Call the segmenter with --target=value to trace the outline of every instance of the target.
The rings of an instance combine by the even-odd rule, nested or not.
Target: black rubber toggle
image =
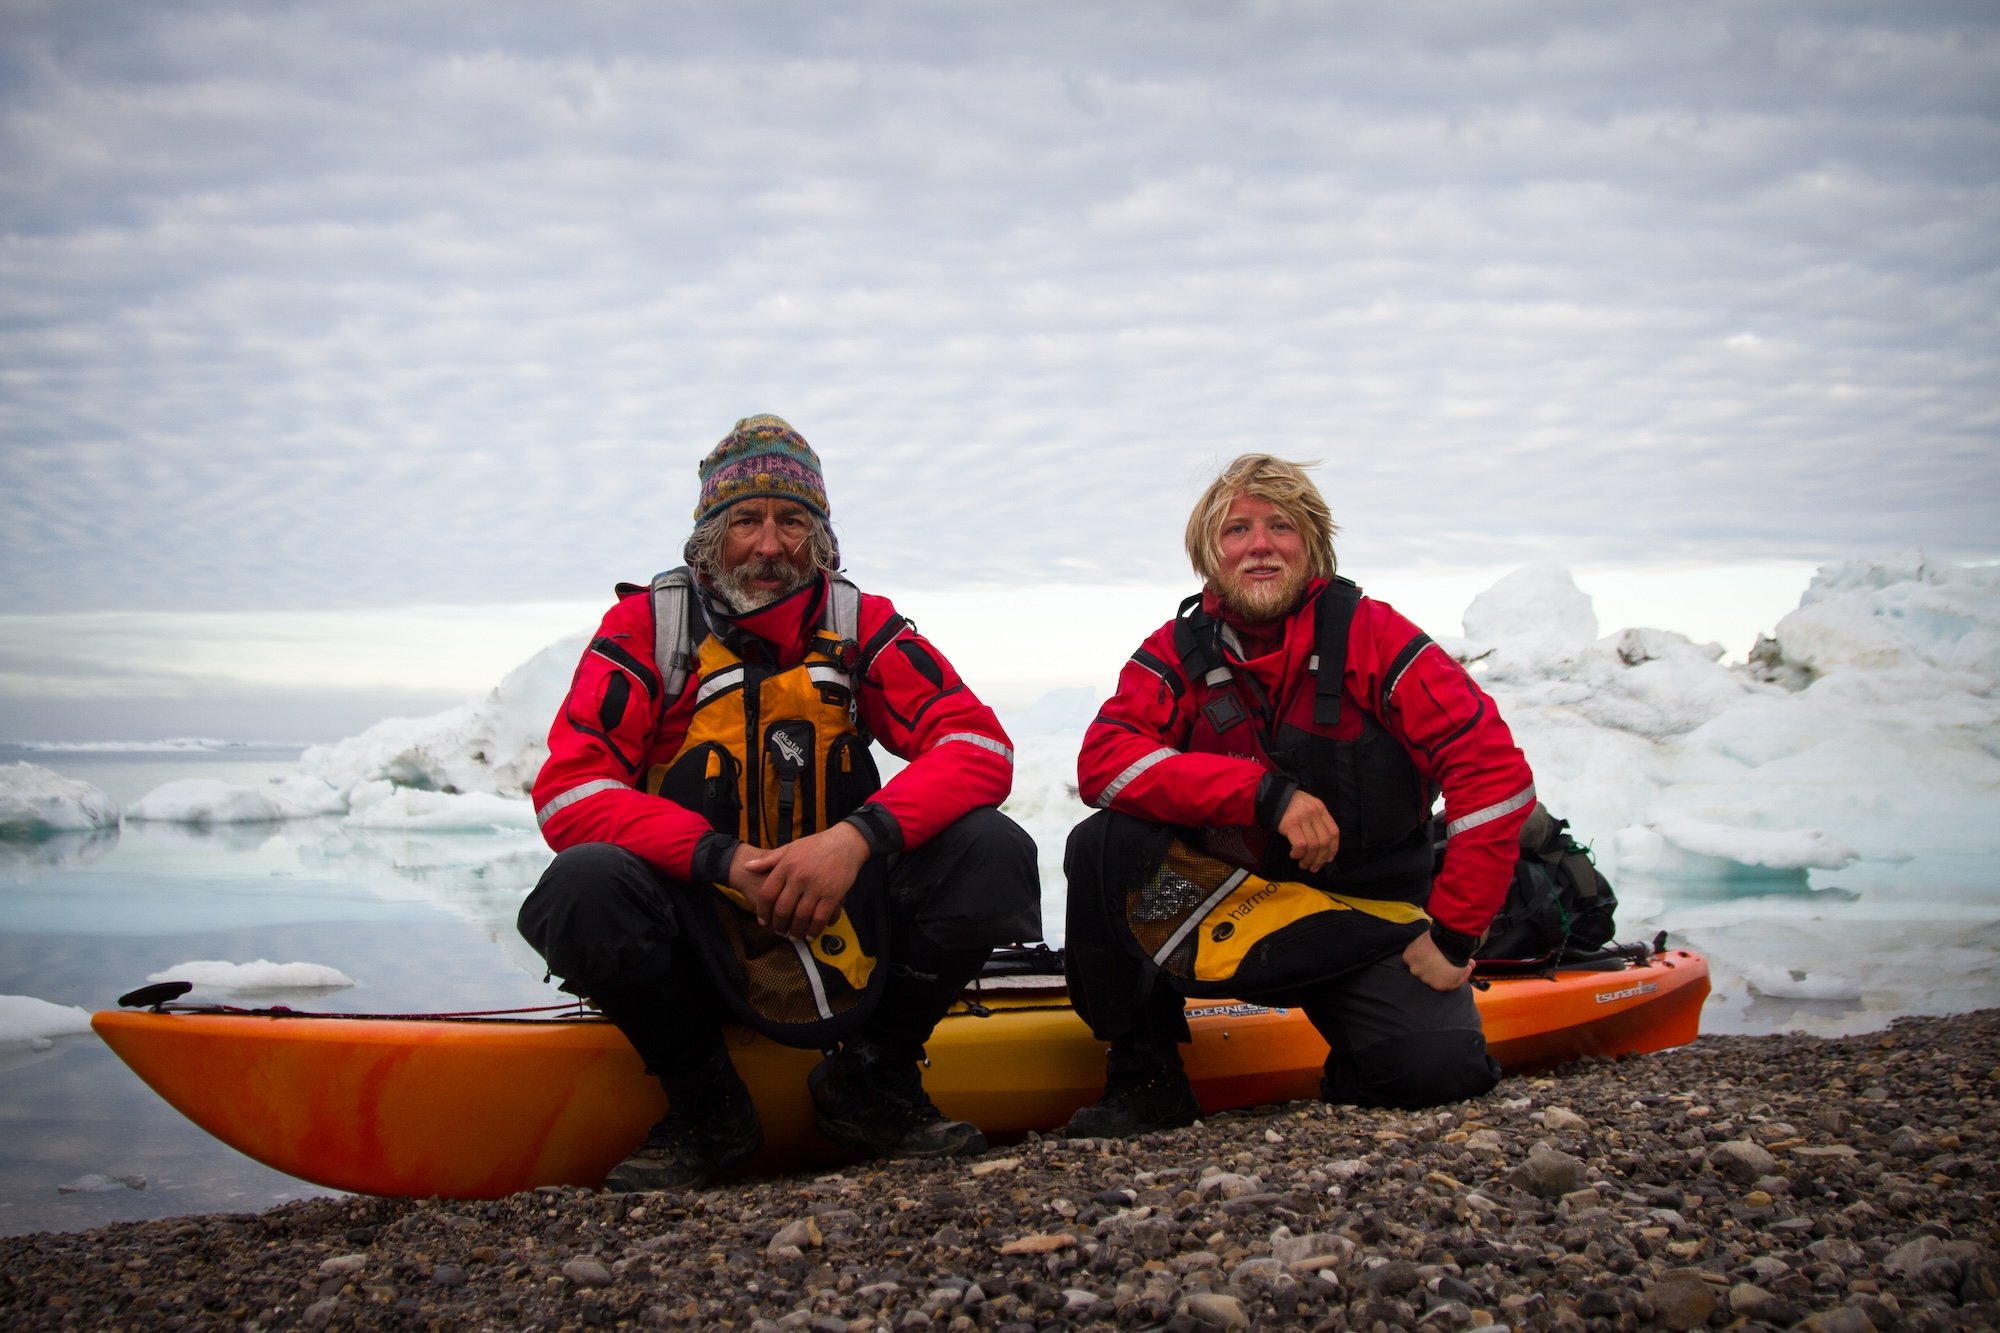
[[[118,1004],[122,1007],[155,1007],[179,998],[194,989],[193,983],[182,981],[168,981],[142,987],[119,997]]]

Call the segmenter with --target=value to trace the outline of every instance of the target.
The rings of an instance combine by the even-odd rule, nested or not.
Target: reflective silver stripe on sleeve
[[[1484,808],[1447,823],[1445,831],[1447,839],[1501,817],[1532,804],[1536,798],[1535,787],[1531,784],[1522,791],[1504,801]]]
[[[1413,654],[1396,674],[1383,682],[1380,691],[1380,702],[1386,706],[1402,676],[1422,657],[1423,652],[1439,647],[1434,641],[1424,645],[1424,648]]]
[[[551,817],[568,806],[597,793],[609,790],[632,790],[627,784],[611,779],[599,779],[586,783],[560,794],[538,810],[536,816],[539,827],[544,826]]]
[[[729,687],[742,684],[746,669],[740,664],[723,669],[702,680],[697,690],[696,701],[697,708],[718,692]]]
[[[1199,926],[1207,916],[1239,886],[1250,874],[1247,870],[1237,869],[1203,902],[1199,908],[1188,916],[1153,956],[1155,963],[1164,967],[1167,960],[1190,932]]]
[[[998,754],[1011,764],[1014,759],[1013,751],[1004,744],[990,737],[974,733],[950,733],[941,737],[937,743],[938,747],[951,742],[959,742],[971,744]]]
[[[1175,757],[1179,752],[1167,747],[1162,747],[1140,758],[1122,772],[1107,786],[1097,802],[1098,808],[1109,808],[1112,802],[1130,782],[1151,767],[1165,759]]]

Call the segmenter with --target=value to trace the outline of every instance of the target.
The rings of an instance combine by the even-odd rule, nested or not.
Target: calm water
[[[538,840],[525,835],[352,836],[331,820],[206,832],[129,822],[114,836],[27,845],[0,842],[0,991],[96,1011],[157,972],[194,960],[313,962],[337,968],[358,983],[350,989],[256,994],[197,991],[193,998],[359,1011],[483,1008],[559,1002],[511,925],[515,908],[548,859]],[[263,1167],[220,1145],[157,1098],[93,1036],[61,1038],[46,1052],[0,1046],[0,1233],[84,1229],[113,1221],[216,1211],[249,1211],[325,1191]],[[93,783],[126,804],[168,780],[198,776],[254,785],[292,770],[297,751],[190,754],[26,753],[0,748],[0,764],[25,760]],[[144,1177],[144,1188],[63,1189],[93,1178]]]

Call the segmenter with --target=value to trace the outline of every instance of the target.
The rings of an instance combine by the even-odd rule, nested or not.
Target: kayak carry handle
[[[158,1007],[181,997],[193,989],[193,983],[182,981],[168,981],[142,987],[119,997],[118,1004],[122,1007]]]

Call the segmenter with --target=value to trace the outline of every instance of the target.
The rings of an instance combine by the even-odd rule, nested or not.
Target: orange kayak
[[[383,1195],[492,1198],[550,1183],[596,1187],[663,1111],[666,1099],[617,1030],[594,1017],[524,1020],[237,1013],[157,1009],[99,1011],[91,1020],[100,1037],[165,1100],[221,1141],[282,1172],[330,1188]],[[927,1089],[945,1115],[977,1122],[996,1143],[1059,1126],[1101,1091],[1105,1052],[1053,985],[981,992],[977,1013],[962,1005],[942,1021],[928,1048]],[[1545,1068],[1577,1057],[1650,1052],[1693,1041],[1709,983],[1706,961],[1695,953],[1668,950],[1640,962],[1492,981],[1477,997],[1491,1052],[1509,1073]],[[1187,1005],[1192,1034],[1185,1062],[1204,1110],[1212,1112],[1316,1096],[1326,1046],[1299,1010],[1199,999]],[[732,1030],[733,1055],[763,1117],[767,1146],[745,1169],[770,1172],[844,1161],[816,1132],[803,1081],[819,1053],[780,1046],[745,1030]]]

